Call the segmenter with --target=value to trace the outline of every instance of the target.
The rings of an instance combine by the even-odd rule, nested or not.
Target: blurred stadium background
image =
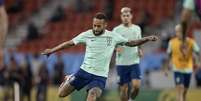
[[[57,95],[57,88],[63,79],[64,75],[76,72],[81,64],[84,56],[84,47],[80,46],[65,50],[52,55],[48,58],[39,54],[44,49],[52,47],[62,42],[70,39],[77,35],[81,32],[92,27],[92,18],[95,13],[101,11],[106,13],[109,18],[108,30],[112,30],[112,28],[120,23],[120,8],[127,6],[132,8],[134,16],[133,22],[141,27],[143,31],[143,37],[153,33],[160,37],[161,40],[156,43],[150,43],[143,45],[144,55],[141,61],[140,67],[143,74],[143,81],[140,93],[136,101],[175,101],[174,83],[171,71],[169,76],[165,77],[162,71],[163,64],[167,56],[165,52],[169,39],[174,36],[174,27],[179,22],[182,5],[183,0],[5,0],[6,9],[9,16],[9,31],[6,42],[5,57],[5,66],[0,68],[0,101],[13,101],[14,87],[19,89],[19,97],[25,101],[29,101],[24,97],[30,94],[32,101],[40,101],[39,98],[46,98],[46,101],[83,101],[86,96],[86,93],[84,89],[82,91],[73,93],[72,95],[64,99],[59,99]],[[111,65],[110,75],[108,79],[106,90],[103,97],[99,101],[119,101],[118,88],[117,84],[118,80],[114,65],[114,58]],[[201,78],[201,70],[192,75],[191,89],[187,96],[188,101],[198,101],[201,97],[201,89],[197,89],[201,86],[196,84]],[[195,38],[200,47],[201,45],[201,23],[197,17],[193,15],[193,21],[188,31],[191,37]]]

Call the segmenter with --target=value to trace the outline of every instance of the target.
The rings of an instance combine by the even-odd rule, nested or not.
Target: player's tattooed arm
[[[130,40],[124,44],[127,46],[132,47],[141,45],[149,41],[154,41],[158,40],[158,37],[153,35],[151,36],[145,37],[138,40]]]
[[[71,40],[69,41],[67,41],[60,44],[50,49],[47,49],[42,52],[43,55],[47,55],[48,56],[53,53],[63,49],[68,48],[75,45],[73,41]]]

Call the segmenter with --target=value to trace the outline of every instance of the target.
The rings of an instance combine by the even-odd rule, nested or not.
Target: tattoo
[[[141,45],[149,41],[146,37],[138,40],[131,40],[128,42],[124,44],[127,46],[132,47]]]

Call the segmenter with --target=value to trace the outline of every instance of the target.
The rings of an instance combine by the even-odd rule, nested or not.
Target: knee
[[[120,90],[121,94],[125,94],[124,95],[128,93],[128,89],[124,88]]]
[[[102,93],[101,89],[97,88],[95,88],[89,91],[89,96],[94,97],[100,97]]]
[[[98,96],[95,91],[90,91],[88,95],[90,98],[93,98]]]
[[[140,86],[141,85],[135,84],[132,85],[132,86],[134,90],[139,90]]]
[[[140,86],[138,85],[133,85],[132,88],[131,93],[132,93],[131,97],[134,93],[134,96],[138,94],[140,89]]]
[[[88,96],[88,100],[86,101],[95,101],[97,98],[101,96],[102,92],[102,90],[98,88],[94,88],[90,90],[89,89]]]
[[[127,92],[128,90],[128,85],[126,84],[121,86],[120,85],[120,90],[123,92]]]
[[[185,89],[183,85],[177,85],[176,88],[178,92],[184,92]]]

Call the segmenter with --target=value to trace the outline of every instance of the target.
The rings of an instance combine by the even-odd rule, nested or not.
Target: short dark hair
[[[94,18],[99,19],[103,19],[103,20],[107,21],[107,16],[103,13],[99,12],[95,14],[97,15],[94,16]]]

